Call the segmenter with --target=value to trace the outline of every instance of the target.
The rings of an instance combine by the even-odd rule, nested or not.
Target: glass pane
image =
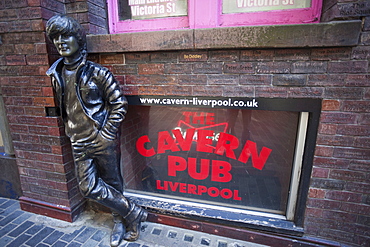
[[[4,146],[2,135],[1,130],[0,132],[0,149],[3,145]]]
[[[119,8],[119,16],[120,20],[139,20],[160,18],[167,17],[171,17],[186,16],[188,7],[187,6],[187,0],[118,0]]]
[[[260,11],[283,10],[288,9],[292,9],[307,8],[311,6],[311,0],[223,0],[223,14],[238,13],[243,13]]]
[[[200,108],[160,106],[139,106],[131,105],[123,125],[122,132],[123,153],[122,168],[127,190],[147,194],[217,205],[284,214],[286,210],[289,191],[297,130],[299,112],[231,109]]]

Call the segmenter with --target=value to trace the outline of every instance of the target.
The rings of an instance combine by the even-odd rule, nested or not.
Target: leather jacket
[[[119,125],[125,117],[128,103],[126,99],[119,88],[119,84],[108,69],[98,64],[83,59],[83,60],[76,69],[76,91],[78,99],[81,104],[85,114],[96,123],[102,135],[109,140],[114,140],[118,131]],[[64,94],[65,86],[62,71],[64,65],[63,58],[60,58],[49,68],[46,74],[52,78],[52,83],[61,112],[63,120],[66,121],[66,111],[64,108]]]

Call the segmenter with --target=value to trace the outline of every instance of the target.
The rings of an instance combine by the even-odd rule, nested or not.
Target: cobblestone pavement
[[[112,225],[111,215],[106,213],[96,213],[93,211],[84,212],[75,222],[70,223],[27,212],[20,210],[19,201],[0,197],[0,247],[7,247],[81,247],[109,247],[109,236]],[[142,223],[140,239],[135,242],[122,242],[121,247],[199,247],[264,247],[265,245],[250,243],[184,229],[148,222]]]

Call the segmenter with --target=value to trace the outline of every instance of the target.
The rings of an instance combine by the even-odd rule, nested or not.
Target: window
[[[220,16],[220,21],[221,25],[226,26],[253,25],[263,25],[286,24],[314,23],[319,21],[321,9],[321,1],[307,0],[229,0],[223,0],[222,13]]]
[[[203,0],[199,1],[195,0],[108,0],[110,29],[111,33],[163,30],[168,30],[190,28],[206,28],[253,25],[292,24],[307,23],[314,23],[319,21],[322,0]]]
[[[4,145],[4,144],[1,132],[0,130],[0,152],[3,152],[4,147],[3,149]]]
[[[0,155],[4,155],[6,156],[10,155],[14,155],[14,150],[12,145],[10,133],[4,105],[3,99],[1,93],[1,89],[0,92]]]
[[[110,29],[111,33],[115,33],[139,31],[165,30],[172,29],[189,28],[191,23],[192,13],[188,12],[188,0],[161,1],[153,0],[108,0],[109,17]]]
[[[243,219],[239,214],[245,215],[245,219],[254,219],[264,224],[290,225],[292,229],[296,229],[303,214],[299,209],[309,185],[304,183],[310,176],[318,119],[320,107],[320,100],[302,99],[268,99],[177,97],[129,96],[130,110],[123,124],[127,134],[123,134],[123,143],[127,144],[124,148],[123,172],[125,176],[126,194],[138,200],[140,204],[159,210],[165,210],[169,213],[184,214],[190,217],[202,216],[217,220],[221,219],[235,223]]]

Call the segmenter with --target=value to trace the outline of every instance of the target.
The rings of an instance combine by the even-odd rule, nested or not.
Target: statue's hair
[[[77,40],[79,45],[82,50],[86,50],[86,35],[84,30],[80,24],[74,19],[68,16],[64,15],[55,15],[49,19],[46,25],[46,33],[49,39],[53,42],[53,39],[57,37],[59,35],[63,35],[74,36]]]

